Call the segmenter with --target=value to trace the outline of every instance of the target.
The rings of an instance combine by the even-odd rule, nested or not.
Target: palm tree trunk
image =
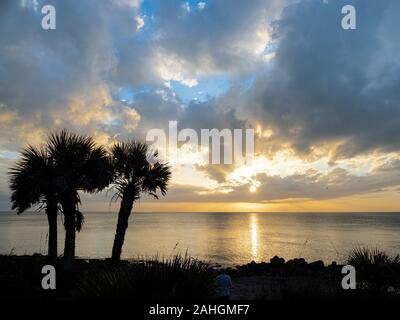
[[[118,220],[116,230],[112,251],[112,258],[111,258],[113,262],[118,263],[120,260],[123,245],[126,231],[128,227],[128,221],[132,210],[133,204],[133,198],[128,196],[123,196],[118,216]]]
[[[66,232],[65,232],[64,255],[64,270],[68,271],[72,270],[74,266],[75,250],[76,227],[75,218],[75,205],[69,202],[63,203],[64,221],[64,225]]]
[[[48,250],[48,256],[51,262],[54,263],[56,262],[58,256],[57,229],[57,203],[56,203],[52,201],[48,201],[47,203],[47,207],[46,211],[48,220],[49,228]]]

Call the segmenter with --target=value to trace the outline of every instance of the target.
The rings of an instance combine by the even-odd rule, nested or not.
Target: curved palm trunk
[[[58,211],[57,208],[57,204],[55,201],[51,200],[48,199],[47,204],[46,212],[48,220],[49,228],[48,251],[48,256],[50,260],[52,263],[56,262],[58,255],[57,231],[57,215]]]
[[[118,216],[118,220],[116,230],[112,251],[112,258],[111,258],[113,262],[119,262],[121,256],[123,243],[124,243],[125,234],[128,227],[128,220],[130,216],[133,206],[133,197],[124,195],[122,199],[120,208]]]
[[[70,201],[62,203],[64,215],[64,225],[66,232],[65,232],[64,255],[64,270],[68,271],[72,270],[74,266],[75,250],[76,229],[75,210],[75,206],[70,199]]]

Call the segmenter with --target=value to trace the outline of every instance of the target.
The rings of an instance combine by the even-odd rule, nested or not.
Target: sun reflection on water
[[[256,214],[255,213],[251,213],[250,218],[250,232],[251,246],[251,250],[252,260],[255,260],[256,262],[258,255],[258,219]]]

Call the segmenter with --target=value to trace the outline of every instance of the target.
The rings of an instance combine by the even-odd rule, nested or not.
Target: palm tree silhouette
[[[64,226],[66,230],[64,248],[64,267],[67,271],[73,268],[75,253],[75,244],[76,232],[81,230],[83,223],[83,216],[79,209],[80,200],[79,191],[83,191],[91,193],[97,192],[102,190],[109,185],[112,180],[113,173],[107,152],[103,147],[96,145],[92,137],[86,137],[71,133],[64,130],[50,136],[46,146],[50,157],[54,163],[55,174],[57,178],[58,199],[61,205],[64,216]]]
[[[39,210],[44,208],[47,215],[49,227],[48,254],[51,261],[55,262],[58,256],[57,245],[57,222],[58,206],[56,184],[56,179],[53,160],[49,155],[45,148],[36,148],[29,145],[22,153],[21,159],[17,162],[15,166],[11,168],[9,173],[10,177],[10,182],[12,209],[17,209],[17,214],[20,214],[34,206],[39,205]]]
[[[120,207],[114,242],[112,250],[112,261],[119,262],[126,231],[128,227],[128,221],[135,201],[139,199],[142,193],[149,194],[158,200],[157,191],[160,191],[163,196],[167,193],[167,187],[171,174],[169,166],[161,163],[157,161],[158,153],[150,151],[146,144],[134,141],[128,142],[120,142],[115,144],[111,151],[111,160],[114,170],[115,179],[114,181],[116,192],[113,199],[121,199]]]

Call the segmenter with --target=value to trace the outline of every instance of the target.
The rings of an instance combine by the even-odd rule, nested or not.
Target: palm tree
[[[56,261],[58,255],[57,246],[57,221],[58,207],[56,187],[54,171],[54,163],[44,148],[35,148],[30,146],[22,151],[22,156],[15,166],[11,168],[9,173],[10,177],[10,182],[12,209],[17,209],[17,214],[20,214],[34,206],[39,205],[39,210],[44,208],[47,215],[49,227],[48,252],[48,256],[52,262]]]
[[[83,222],[83,216],[79,209],[80,200],[79,191],[83,191],[92,193],[100,191],[109,185],[112,180],[113,174],[111,164],[107,153],[105,149],[96,145],[92,137],[86,137],[64,131],[51,135],[47,144],[47,148],[49,155],[54,161],[56,180],[59,195],[59,199],[64,216],[64,226],[66,231],[64,249],[64,268],[68,270],[72,269],[75,255],[75,245],[76,231],[80,232]]]
[[[151,152],[146,144],[134,141],[128,142],[121,142],[114,145],[111,151],[111,160],[114,170],[115,179],[114,181],[116,192],[113,198],[116,199],[120,198],[121,201],[112,253],[112,261],[119,262],[126,231],[128,227],[128,221],[135,201],[139,199],[142,193],[149,194],[158,200],[157,191],[160,191],[163,196],[167,193],[167,187],[171,174],[169,166],[161,163],[157,161],[158,156],[158,152]]]

